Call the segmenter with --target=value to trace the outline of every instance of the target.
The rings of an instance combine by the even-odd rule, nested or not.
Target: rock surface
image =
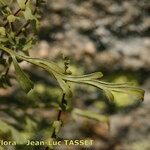
[[[149,134],[149,121],[150,93],[149,83],[150,65],[150,58],[149,60],[150,52],[150,20],[149,15],[150,6],[149,0],[144,0],[140,1],[136,0],[123,0],[125,1],[117,0],[74,0],[70,1],[66,0],[58,0],[60,1],[49,0],[49,4],[45,8],[47,12],[44,15],[42,19],[42,26],[39,37],[43,42],[38,45],[42,46],[44,41],[46,48],[39,48],[41,54],[46,53],[48,57],[57,59],[60,53],[63,53],[69,56],[77,62],[81,63],[89,70],[98,70],[100,68],[109,72],[118,70],[122,70],[141,73],[143,77],[142,81],[143,85],[142,85],[146,90],[145,102],[143,103],[141,107],[134,109],[134,111],[126,114],[122,113],[113,115],[111,119],[111,131],[110,138],[106,137],[105,142],[100,141],[96,138],[96,146],[92,149],[119,150],[146,150],[150,149],[149,142],[150,137]],[[99,132],[103,129],[101,125],[93,129]],[[69,125],[65,128],[73,129]],[[74,135],[69,134],[69,138]]]

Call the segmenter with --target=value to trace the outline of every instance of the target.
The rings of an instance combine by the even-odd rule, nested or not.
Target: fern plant
[[[110,83],[104,82],[100,80],[103,75],[101,72],[97,72],[89,74],[83,75],[72,75],[68,70],[68,63],[69,65],[68,59],[65,59],[64,64],[65,68],[62,68],[56,63],[52,61],[40,58],[34,58],[29,55],[28,50],[35,44],[36,38],[36,34],[39,27],[39,20],[40,8],[44,1],[42,0],[31,1],[29,0],[17,0],[14,2],[7,0],[0,0],[0,11],[1,15],[0,30],[0,49],[1,53],[0,60],[1,65],[0,80],[0,87],[5,88],[7,84],[9,86],[11,85],[9,73],[9,69],[12,63],[15,69],[16,78],[20,85],[23,90],[28,94],[34,87],[34,83],[30,79],[30,78],[21,68],[19,63],[23,61],[27,62],[36,66],[42,68],[48,72],[50,76],[54,77],[62,90],[62,97],[61,102],[59,105],[58,115],[56,119],[53,124],[53,131],[51,135],[52,138],[56,138],[59,131],[62,125],[61,116],[62,111],[70,110],[74,106],[71,106],[69,101],[72,96],[71,88],[70,87],[70,83],[82,84],[86,84],[90,86],[93,86],[97,88],[106,95],[110,102],[114,100],[115,98],[113,94],[115,92],[121,93],[125,93],[133,97],[138,100],[144,100],[144,90],[137,87],[132,86],[127,83],[120,83],[118,84],[114,83]],[[78,109],[77,108],[72,111],[73,115],[78,115],[101,121],[108,121],[107,118],[95,113]],[[14,5],[20,8],[14,13]],[[29,32],[32,30],[32,33]]]

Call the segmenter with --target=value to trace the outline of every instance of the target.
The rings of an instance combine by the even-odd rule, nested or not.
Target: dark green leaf
[[[0,64],[5,65],[6,65],[6,59],[2,58],[0,58]]]
[[[110,101],[114,101],[114,96],[111,92],[110,90],[104,90],[103,88],[104,93],[108,99]]]
[[[11,86],[10,79],[10,78],[4,75],[1,75],[0,78],[0,87],[7,88],[9,86]]]
[[[23,72],[18,63],[15,57],[13,55],[12,58],[15,69],[17,78],[21,86],[26,93],[28,93],[32,88],[33,90],[34,85],[27,75]]]
[[[118,83],[120,84],[113,83],[109,83],[100,81],[100,80],[98,79],[102,77],[102,73],[100,72],[87,75],[78,76],[66,75],[63,69],[59,67],[56,63],[42,59],[27,57],[28,56],[19,55],[13,51],[5,47],[0,46],[0,48],[7,52],[11,54],[13,53],[16,57],[31,63],[41,67],[43,68],[54,75],[63,90],[64,93],[70,93],[69,91],[70,89],[68,83],[66,83],[67,81],[82,84],[86,84],[94,86],[102,90],[106,93],[106,95],[108,98],[113,100],[114,98],[112,93],[110,92],[118,92],[125,93],[132,96],[136,99],[139,100],[143,100],[144,98],[144,93],[145,91],[141,89],[136,87],[130,86],[126,83]]]
[[[25,138],[20,134],[18,130],[17,130],[12,126],[5,122],[1,120],[0,121],[0,132],[3,131],[1,132],[6,133],[10,132],[11,134],[12,141],[13,140],[17,142],[17,144],[21,143],[19,144],[25,143]]]
[[[44,3],[45,3],[45,0],[37,0],[36,3],[37,1],[37,6],[39,6]]]

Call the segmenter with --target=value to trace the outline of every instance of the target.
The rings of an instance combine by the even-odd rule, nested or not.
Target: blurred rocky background
[[[83,109],[93,110],[99,113],[110,115],[110,128],[107,124],[95,122],[84,118],[79,118],[75,123],[70,114],[63,113],[64,126],[60,133],[60,137],[72,139],[78,139],[89,138],[94,139],[94,145],[91,147],[57,147],[54,149],[75,150],[79,149],[84,150],[150,150],[150,114],[150,40],[150,0],[60,0],[47,0],[46,4],[42,9],[41,26],[38,35],[38,41],[35,47],[29,53],[35,57],[47,58],[55,61],[61,64],[62,58],[62,54],[70,58],[71,62],[70,70],[75,74],[79,74],[88,73],[96,71],[102,71],[104,75],[103,80],[111,82],[132,82],[146,91],[144,102],[133,102],[125,97],[119,97],[115,104],[109,104],[100,97],[104,96],[98,91],[92,88],[80,87],[73,86],[74,94],[73,102],[75,107]],[[31,132],[31,136],[40,130],[47,136],[49,123],[55,116],[55,110],[49,107],[53,106],[59,98],[61,91],[57,87],[55,81],[49,77],[49,75],[34,67],[24,64],[24,68],[30,73],[31,77],[36,83],[34,92],[28,98],[16,85],[15,90],[10,89],[6,90],[0,89],[1,101],[1,106],[2,120],[6,120],[21,131],[24,129]],[[6,105],[6,101],[9,101],[9,112]],[[17,119],[21,122],[22,126],[18,125]],[[41,135],[39,132],[37,136],[39,139]],[[17,112],[12,112],[14,108]],[[22,116],[26,116],[23,120]],[[31,68],[33,72],[30,72]]]

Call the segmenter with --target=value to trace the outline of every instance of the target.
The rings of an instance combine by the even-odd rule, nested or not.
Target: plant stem
[[[60,121],[61,120],[61,116],[63,111],[61,108],[58,112],[56,121]],[[63,106],[65,103],[66,105],[65,94],[64,92],[61,99],[61,103],[60,106]],[[67,65],[64,61],[65,74],[67,74],[68,64],[67,62]],[[57,136],[55,132],[55,130],[53,130],[51,138],[52,137],[53,138],[57,138]],[[47,148],[46,146],[45,150],[49,150],[48,146]]]
[[[7,76],[10,68],[11,62],[7,67],[5,74],[5,76]]]
[[[22,29],[27,27],[30,23],[30,21],[27,21],[19,30],[16,34],[16,36],[18,36],[22,33]]]
[[[21,8],[20,8],[12,15],[17,16],[21,10]],[[8,21],[7,21],[4,26],[5,27],[9,24]],[[26,0],[25,2],[25,6],[26,5],[29,0]]]
[[[20,8],[12,15],[17,16],[21,10],[21,8]],[[6,28],[9,23],[8,21],[4,24],[4,28]],[[0,56],[0,58],[2,58],[4,54],[4,52],[3,50]],[[29,0],[26,0],[25,2],[25,6],[26,5]],[[18,36],[20,34],[19,32]]]
[[[28,20],[19,30],[16,34],[16,36],[19,36],[22,32],[23,27],[24,28],[28,28],[26,27],[30,24],[30,20]],[[37,8],[38,4],[36,3],[35,9],[33,13],[34,15],[37,11]],[[26,4],[26,3],[25,2],[25,4]]]
[[[58,112],[56,121],[60,121],[61,119],[62,112],[63,112],[61,108]],[[65,94],[63,93],[61,101],[61,104],[59,105],[63,105],[65,100]],[[57,135],[56,135],[54,130],[53,129],[52,138],[57,138]]]
[[[61,119],[62,112],[63,112],[61,108],[58,112],[56,121],[60,121]],[[63,93],[61,101],[61,104],[62,106],[65,100],[65,94]],[[55,130],[53,130],[51,138],[52,137],[53,138],[57,138],[57,135],[55,134]],[[45,150],[49,150],[49,147],[46,147]]]
[[[60,121],[61,116],[62,112],[62,109],[60,109],[58,113],[57,120],[58,121]],[[65,101],[65,94],[63,93],[61,101],[61,105],[63,105]]]

